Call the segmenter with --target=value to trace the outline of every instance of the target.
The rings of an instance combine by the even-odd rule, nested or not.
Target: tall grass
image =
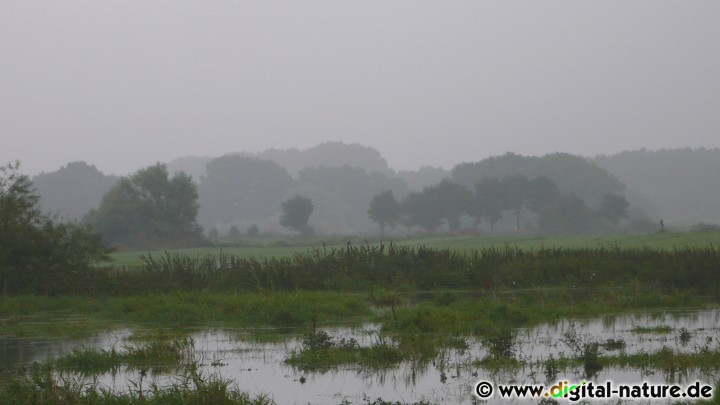
[[[66,275],[74,280],[64,293],[126,295],[150,292],[168,293],[173,291],[212,292],[322,290],[345,291],[370,291],[376,288],[411,290],[461,289],[482,290],[556,288],[595,288],[614,287],[663,293],[681,290],[714,297],[720,297],[720,254],[711,246],[702,248],[690,247],[667,250],[611,247],[578,249],[544,248],[536,250],[523,250],[508,246],[458,252],[454,250],[384,244],[348,245],[327,249],[314,249],[288,257],[270,258],[239,257],[223,253],[215,255],[194,256],[167,253],[161,256],[143,255],[143,266],[118,269],[113,267],[94,269],[90,274]]]

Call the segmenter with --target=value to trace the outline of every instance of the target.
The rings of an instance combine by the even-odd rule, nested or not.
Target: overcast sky
[[[108,173],[125,174],[146,165],[187,155],[216,156],[235,151],[260,151],[267,148],[309,147],[330,140],[376,147],[396,170],[435,164],[449,168],[460,161],[475,161],[508,151],[536,155],[557,151],[588,155],[641,148],[720,147],[720,0],[578,1],[418,1],[380,1],[106,0],[0,0],[0,165],[19,158],[26,173],[55,170],[70,161],[83,160]]]

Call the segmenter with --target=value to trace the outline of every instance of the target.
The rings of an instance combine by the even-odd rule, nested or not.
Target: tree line
[[[532,217],[540,231],[548,233],[581,233],[616,227],[622,218],[627,218],[628,203],[624,196],[614,193],[603,195],[598,209],[591,209],[578,195],[571,193],[562,193],[556,184],[544,175],[531,179],[517,175],[503,178],[491,177],[482,178],[470,189],[446,179],[437,184],[409,194],[399,201],[390,190],[373,196],[367,214],[380,228],[382,234],[400,224],[409,227],[417,227],[431,234],[444,225],[450,231],[457,231],[461,228],[463,216],[470,219],[472,228],[477,229],[485,223],[491,232],[506,212],[514,217],[516,231],[521,231],[521,216],[525,214]]]

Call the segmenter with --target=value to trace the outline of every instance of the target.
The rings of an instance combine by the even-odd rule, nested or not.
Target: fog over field
[[[720,3],[713,1],[611,1],[580,3],[574,1],[492,2],[442,1],[283,2],[217,1],[23,1],[0,0],[0,163],[20,159],[25,173],[51,172],[72,161],[87,161],[105,174],[126,175],[146,165],[190,155],[216,157],[231,152],[260,152],[268,149],[309,148],[327,141],[358,143],[377,149],[393,170],[414,170],[426,165],[451,169],[460,162],[474,162],[508,152],[537,156],[559,151],[590,157],[644,148],[720,147],[720,52]]]

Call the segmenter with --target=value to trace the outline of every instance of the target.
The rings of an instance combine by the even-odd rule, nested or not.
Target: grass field
[[[447,248],[460,252],[488,247],[510,245],[521,249],[560,248],[566,249],[608,247],[665,249],[670,250],[675,248],[720,246],[720,232],[666,232],[641,235],[617,235],[531,236],[494,235],[490,236],[438,236],[388,240],[402,246],[425,246],[438,249]],[[216,254],[222,251],[231,255],[242,257],[288,257],[298,253],[304,253],[311,248],[333,247],[348,242],[339,237],[330,237],[326,239],[319,238],[307,239],[290,238],[261,240],[252,245],[233,247],[223,246],[172,250],[171,253],[194,255]],[[154,256],[164,255],[164,250],[154,251],[129,251],[112,253],[111,257],[115,266],[132,266],[141,264],[140,255],[149,253]],[[366,240],[354,238],[349,241],[354,244],[364,244]],[[375,239],[367,243],[378,243]]]

